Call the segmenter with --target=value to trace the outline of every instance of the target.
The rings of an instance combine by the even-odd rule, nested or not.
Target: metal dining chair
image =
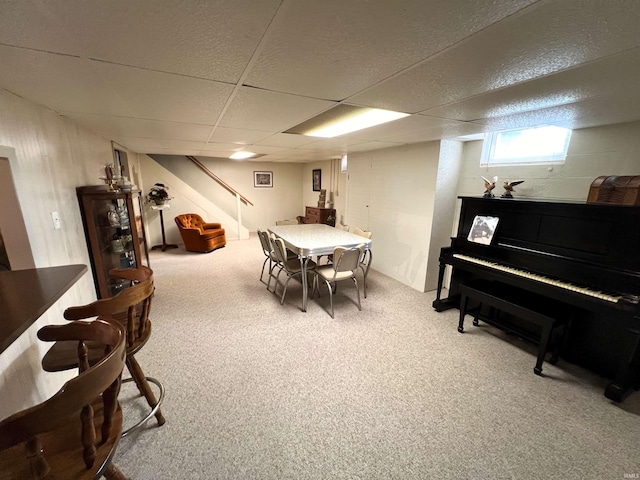
[[[356,274],[361,256],[364,250],[364,244],[361,244],[356,247],[349,248],[341,247],[334,248],[333,258],[334,260],[332,264],[325,266],[316,267],[316,276],[314,279],[313,293],[317,290],[319,295],[320,293],[318,282],[318,277],[321,277],[325,282],[329,290],[330,298],[331,317],[334,318],[333,294],[338,282],[351,279],[356,287],[358,311],[361,310],[360,295]]]
[[[267,289],[269,289],[271,279],[273,276],[273,269],[277,266],[278,262],[270,242],[268,233],[257,228],[257,234],[259,238],[263,252],[265,256],[265,259],[263,263],[260,277],[260,281],[267,284]],[[264,272],[267,261],[269,264],[269,271],[268,269],[269,278],[267,282],[263,281]]]
[[[359,267],[363,273],[363,287],[364,297],[367,298],[367,278],[368,274],[372,261],[372,252],[370,248],[363,251],[359,263]],[[357,227],[356,226],[353,233],[361,236],[368,239],[372,239],[372,232],[363,230]]]
[[[302,267],[300,261],[297,257],[293,258],[287,258],[287,250],[283,240],[272,234],[269,238],[273,247],[273,250],[277,259],[278,263],[281,268],[275,278],[274,294],[276,292],[280,274],[284,271],[287,276],[283,286],[283,290],[281,298],[281,303],[283,305],[288,285],[290,280],[300,274],[301,281],[309,281],[302,278]],[[307,272],[312,273],[315,271],[316,263],[312,260],[307,260]]]

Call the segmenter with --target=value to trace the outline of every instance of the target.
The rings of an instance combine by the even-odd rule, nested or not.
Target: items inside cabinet
[[[115,268],[135,268],[141,265],[149,266],[148,250],[145,237],[140,195],[140,191],[114,191],[105,186],[92,186],[78,187],[77,191],[96,291],[98,298],[106,298],[115,295],[128,286],[130,282],[111,278],[109,271]],[[131,226],[133,217],[135,228]]]

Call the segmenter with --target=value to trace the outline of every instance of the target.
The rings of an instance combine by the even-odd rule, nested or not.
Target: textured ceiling
[[[257,161],[304,162],[327,159],[348,153],[511,128],[549,124],[578,128],[640,120],[640,3],[636,0],[321,0],[1,0],[0,25],[0,88],[48,107],[108,139],[140,153],[225,157],[243,148],[264,155]],[[404,119],[332,139],[317,139],[282,132],[340,103],[396,110],[412,114]]]

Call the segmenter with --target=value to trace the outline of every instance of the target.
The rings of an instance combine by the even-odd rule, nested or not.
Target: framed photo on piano
[[[478,243],[486,245],[490,245],[499,221],[499,217],[476,215],[467,238],[467,240],[474,243]]]

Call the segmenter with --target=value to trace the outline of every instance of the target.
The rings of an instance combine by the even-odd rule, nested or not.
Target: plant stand
[[[174,244],[167,244],[166,241],[165,230],[163,216],[163,210],[171,208],[169,204],[163,204],[159,205],[152,205],[151,208],[159,211],[160,217],[161,228],[162,236],[162,244],[153,246],[151,250],[161,249],[164,253],[167,249],[178,248],[178,245]]]

